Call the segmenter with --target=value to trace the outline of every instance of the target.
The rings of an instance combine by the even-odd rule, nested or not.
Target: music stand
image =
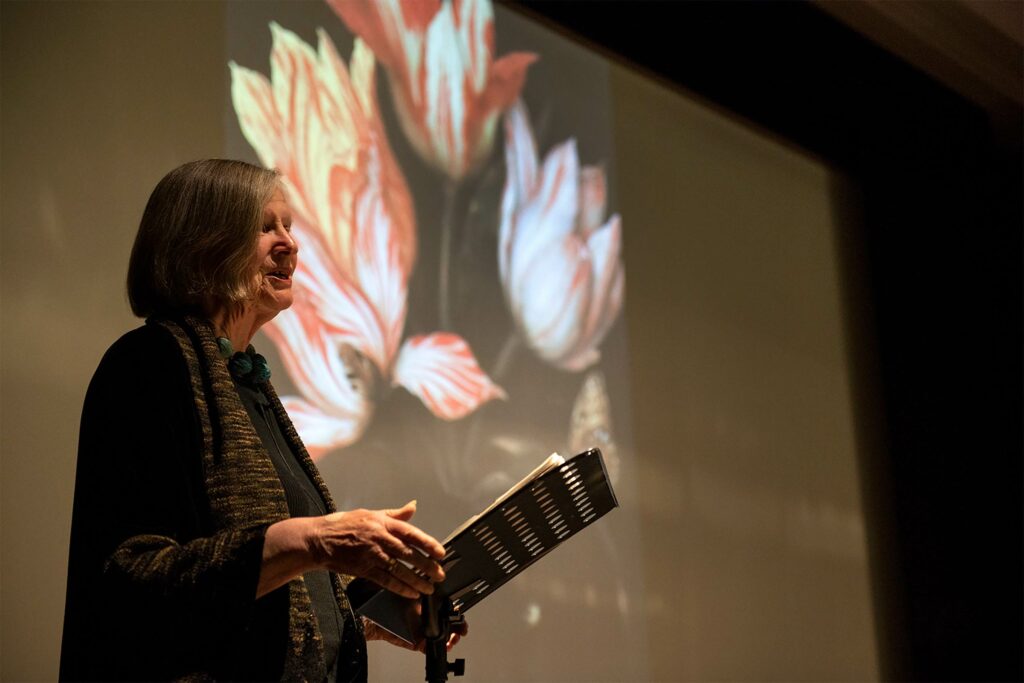
[[[462,676],[464,659],[451,664],[446,661],[446,645],[453,623],[457,624],[468,610],[570,537],[618,506],[600,451],[595,448],[583,452],[528,481],[460,529],[444,545],[447,552],[441,563],[446,575],[445,580],[436,585],[433,595],[422,597],[420,620],[416,621],[410,599],[399,596],[362,579],[350,583],[349,594],[353,606],[358,612],[409,643],[416,643],[416,631],[421,628],[427,639],[427,682],[446,681],[448,672]]]

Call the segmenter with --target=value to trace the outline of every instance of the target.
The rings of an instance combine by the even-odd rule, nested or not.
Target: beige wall
[[[222,8],[215,3],[151,2],[4,2],[2,8],[2,238],[0,243],[2,360],[0,483],[2,648],[0,676],[4,680],[54,680],[57,674],[79,412],[89,378],[110,341],[134,324],[122,290],[128,254],[142,208],[152,187],[167,170],[184,161],[217,153],[222,147],[222,116],[227,68],[222,53]]]
[[[871,679],[877,675],[835,252],[835,221],[827,198],[835,180],[827,169],[675,95],[613,69],[613,92],[618,96],[615,169],[619,212],[628,217],[626,247],[635,447],[641,458],[650,674],[661,680]],[[57,673],[78,417],[88,378],[109,342],[133,324],[123,293],[125,266],[135,227],[149,191],[163,173],[185,160],[220,154],[226,97],[223,9],[218,3],[101,2],[45,3],[2,3],[2,214],[0,328],[0,440],[0,610],[0,679],[51,680]]]
[[[878,676],[864,521],[859,490],[853,410],[844,336],[837,230],[841,224],[829,198],[842,181],[821,164],[668,89],[616,67],[612,79],[616,119],[616,159],[619,208],[632,227],[626,246],[634,440],[640,458],[651,678],[659,680],[873,680]]]

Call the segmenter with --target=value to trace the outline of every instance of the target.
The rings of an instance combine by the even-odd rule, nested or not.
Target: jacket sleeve
[[[212,531],[208,525],[199,446],[200,436],[186,366],[169,333],[150,325],[122,337],[106,354],[91,382],[84,405],[80,434],[61,669],[61,679],[165,678],[209,669],[208,662],[225,657],[240,633],[244,633],[257,602],[255,597],[266,527]]]

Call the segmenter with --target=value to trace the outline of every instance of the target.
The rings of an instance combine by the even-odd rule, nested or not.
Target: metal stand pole
[[[454,614],[450,599],[445,596],[435,594],[422,596],[421,601],[423,626],[426,639],[425,653],[426,657],[425,680],[429,683],[443,683],[447,681],[447,675],[450,671],[455,677],[464,675],[465,659],[457,659],[453,662],[447,662],[447,643],[452,632],[452,624],[461,622],[462,616]]]

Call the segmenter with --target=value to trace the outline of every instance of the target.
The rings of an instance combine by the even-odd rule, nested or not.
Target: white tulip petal
[[[606,197],[606,183],[604,170],[596,166],[584,166],[580,173],[579,189],[580,193],[579,206],[579,228],[583,235],[587,236],[599,227],[605,213]]]
[[[533,261],[520,289],[520,323],[535,350],[545,359],[556,363],[576,346],[588,311],[592,293],[590,264],[581,252],[583,247],[574,237],[560,244],[552,245]]]
[[[317,460],[330,450],[347,446],[359,439],[364,431],[367,421],[365,415],[341,417],[321,411],[307,401],[295,396],[285,396],[280,399],[312,459]]]
[[[572,234],[576,219],[578,166],[574,140],[569,140],[548,154],[541,173],[541,185],[539,191],[533,193],[532,198],[521,207],[515,221],[515,237],[510,248],[509,276],[509,292],[513,299],[517,298],[525,285],[525,273],[543,250],[554,244],[558,244]]]
[[[425,96],[426,115],[425,120],[426,128],[429,132],[432,156],[454,177],[461,177],[465,169],[466,157],[464,130],[467,120],[464,65],[460,52],[456,48],[458,36],[450,3],[444,3],[427,30],[425,44],[426,91]]]
[[[621,244],[621,222],[617,213],[604,226],[590,234],[587,244],[594,275],[592,280],[593,292],[593,305],[585,324],[585,336],[592,336],[598,328],[600,318],[607,313],[610,292],[618,273],[623,269],[620,258]],[[594,343],[600,343],[599,338]]]
[[[277,346],[290,376],[303,395],[322,412],[332,415],[340,419],[354,419],[367,413],[368,408],[364,397],[352,383],[339,351],[342,342],[316,319],[316,313],[309,308],[297,310],[294,305],[291,309],[282,312],[264,328],[267,334]]]
[[[293,308],[307,306],[313,310],[315,315],[342,341],[351,345],[368,357],[383,371],[388,367],[389,361],[385,339],[376,311],[360,290],[341,276],[327,253],[322,241],[300,223],[293,223],[293,233],[301,248],[301,256],[298,260],[298,266],[293,276],[296,300]]]
[[[397,240],[393,239],[392,222],[386,211],[379,187],[370,186],[359,198],[356,209],[356,223],[359,227],[354,247],[355,253],[355,272],[363,292],[377,314],[377,326],[383,331],[382,346],[382,359],[393,359],[397,352],[405,322],[407,290],[405,274],[402,267],[400,248]],[[373,169],[368,172],[372,184]],[[387,372],[388,366],[382,365],[382,371]]]
[[[501,279],[506,288],[510,286],[509,275],[512,245],[518,207],[527,200],[534,190],[537,171],[537,157],[536,148],[525,105],[520,101],[511,107],[506,115],[506,131],[505,152],[507,172],[501,207],[501,222],[499,232],[499,271]]]

